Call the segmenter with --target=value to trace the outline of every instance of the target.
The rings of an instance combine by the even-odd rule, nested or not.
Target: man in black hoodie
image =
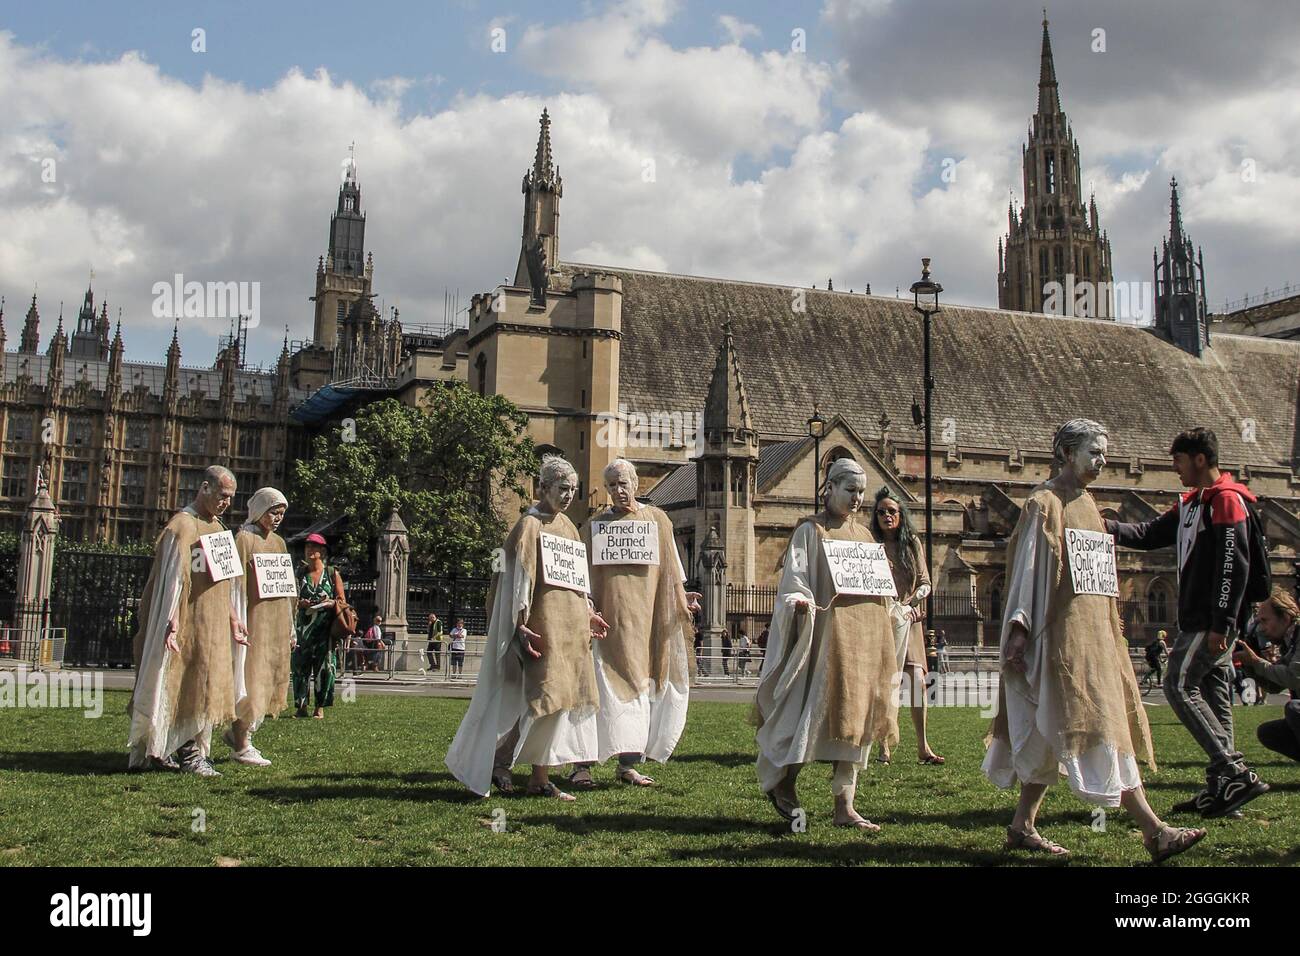
[[[1234,814],[1241,806],[1270,789],[1245,764],[1234,743],[1232,708],[1233,669],[1230,652],[1250,610],[1243,599],[1249,574],[1249,520],[1245,502],[1256,500],[1251,492],[1218,469],[1217,438],[1210,429],[1194,428],[1179,434],[1170,448],[1175,470],[1188,491],[1175,507],[1149,522],[1134,524],[1106,520],[1106,527],[1119,544],[1145,551],[1177,545],[1179,586],[1178,619],[1179,634],[1170,653],[1163,689],[1172,709],[1207,754],[1206,789],[1192,799],[1174,807],[1173,811],[1199,811],[1206,819]]]

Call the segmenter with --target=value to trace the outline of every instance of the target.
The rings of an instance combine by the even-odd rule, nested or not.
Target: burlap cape
[[[246,620],[249,644],[245,656],[243,673],[246,696],[236,704],[236,712],[239,719],[255,727],[267,716],[278,714],[286,705],[290,679],[291,640],[294,635],[294,615],[297,598],[260,598],[253,558],[255,554],[288,554],[284,539],[272,531],[267,537],[246,525],[236,534],[236,544],[246,576],[233,582],[234,587],[244,587],[246,598]]]
[[[1062,704],[1062,726],[1061,755],[1080,755],[1100,744],[1111,744],[1119,753],[1144,761],[1153,772],[1156,768],[1148,723],[1114,597],[1075,593],[1067,564],[1065,528],[1105,532],[1105,526],[1093,498],[1086,490],[1074,492],[1066,500],[1052,484],[1044,483],[1032,491],[1007,546],[1007,569],[1010,574],[1024,530],[1033,527],[1036,513],[1044,515],[1042,559],[1050,561],[1053,586],[1045,616],[1046,633],[1029,635],[1030,640],[1048,640],[1047,679],[1054,682],[1055,698]],[[1009,741],[1004,688],[999,690],[999,709],[989,736]]]
[[[193,721],[213,727],[233,719],[235,704],[232,654],[230,581],[212,582],[199,545],[199,536],[225,529],[219,518],[207,522],[185,509],[173,516],[155,542],[155,557],[138,609],[139,628],[132,643],[138,682],[155,592],[161,590],[161,578],[178,569],[181,587],[177,616],[176,640],[180,653],[163,650],[161,703],[166,724],[177,724]],[[163,540],[170,535],[176,538],[179,569],[166,567],[161,559]],[[130,707],[136,709],[134,693]]]
[[[581,540],[576,528],[565,514],[546,515],[530,513],[520,519],[506,540],[505,548],[525,570],[533,584],[532,600],[525,625],[544,639],[543,656],[537,660],[522,654],[525,697],[531,714],[540,717],[584,707],[598,707],[598,694],[591,645],[589,604],[585,595],[571,589],[546,584],[542,576],[540,537],[543,532],[574,541]],[[495,577],[488,606],[495,600]]]
[[[684,640],[688,661],[693,658],[693,619],[685,601],[682,576],[677,559],[671,521],[659,508],[644,504],[632,513],[622,513],[610,508],[593,517],[582,530],[590,558],[593,529],[598,523],[621,520],[654,521],[658,528],[660,564],[654,565],[591,565],[593,603],[609,625],[609,633],[599,647],[604,676],[617,697],[624,702],[635,700],[645,691],[657,696],[669,680],[674,640]]]

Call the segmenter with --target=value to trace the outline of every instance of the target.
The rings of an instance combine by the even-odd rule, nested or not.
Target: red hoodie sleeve
[[[1211,573],[1213,603],[1210,628],[1217,633],[1226,633],[1237,629],[1249,572],[1248,515],[1242,496],[1234,489],[1225,489],[1214,496],[1210,503],[1210,521],[1213,546],[1213,563]]]

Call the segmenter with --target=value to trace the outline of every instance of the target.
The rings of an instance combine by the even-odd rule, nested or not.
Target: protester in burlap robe
[[[667,762],[685,727],[693,659],[693,614],[701,595],[684,591],[685,575],[674,541],[672,523],[660,509],[636,502],[638,479],[633,464],[619,458],[606,467],[603,475],[612,505],[592,518],[582,532],[591,557],[592,532],[597,524],[612,521],[652,521],[657,525],[659,565],[591,564],[593,602],[610,626],[607,637],[594,649],[600,704],[597,720],[600,762],[618,755],[617,780],[631,784],[650,787],[655,781],[635,768],[642,759]],[[589,763],[576,766],[569,779],[574,788],[587,789],[593,786]]]
[[[983,770],[992,782],[1004,788],[1020,782],[1020,801],[1005,846],[1066,857],[1070,851],[1041,836],[1034,826],[1046,789],[1062,774],[1080,799],[1105,807],[1123,806],[1141,827],[1145,846],[1157,862],[1187,849],[1206,833],[1165,826],[1147,804],[1137,762],[1139,758],[1155,771],[1148,723],[1113,596],[1075,593],[1066,546],[1066,529],[1105,532],[1101,514],[1086,487],[1102,473],[1108,442],[1106,430],[1096,422],[1078,418],[1060,427],[1053,444],[1059,474],[1031,491],[1007,548],[1007,594],[1001,635],[1002,663],[998,712],[990,735]]]
[[[251,736],[267,715],[277,715],[286,705],[290,679],[290,658],[294,637],[294,597],[261,598],[254,559],[256,554],[288,554],[287,545],[276,532],[287,510],[287,500],[276,488],[264,487],[253,494],[248,501],[248,519],[236,534],[236,545],[245,576],[232,584],[231,595],[236,614],[247,630],[249,641],[248,647],[237,647],[234,656],[234,672],[236,695],[236,719],[222,738],[232,749],[232,760],[254,766],[267,766],[271,764],[252,743]]]
[[[823,539],[873,542],[868,523],[858,515],[867,488],[864,470],[850,457],[833,462],[823,486],[824,510],[799,522],[787,547],[754,709],[759,754],[757,765],[759,784],[783,819],[794,820],[802,808],[795,784],[804,764],[815,761],[833,762],[834,824],[874,832],[881,828],[858,814],[854,806],[857,774],[867,761],[873,741],[897,742],[897,661],[889,598],[837,594],[822,546]]]
[[[493,577],[488,599],[489,623],[486,645],[473,697],[445,759],[449,770],[470,790],[486,797],[493,782],[503,792],[513,792],[510,768],[518,762],[533,765],[527,793],[573,801],[549,780],[550,767],[595,759],[598,752],[596,713],[599,702],[590,638],[605,634],[605,622],[593,612],[586,593],[545,583],[541,562],[541,533],[580,542],[576,528],[565,514],[577,490],[578,480],[573,466],[558,456],[546,456],[541,465],[539,501],[519,520],[504,543],[504,568]]]
[[[132,645],[137,678],[130,703],[129,768],[179,770],[207,777],[220,775],[208,761],[212,730],[235,716],[232,644],[244,641],[243,629],[232,611],[229,580],[213,582],[199,543],[200,536],[226,529],[219,516],[227,510],[237,488],[233,473],[219,465],[207,468],[194,502],[173,516],[157,539],[152,566],[138,610],[138,629]]]

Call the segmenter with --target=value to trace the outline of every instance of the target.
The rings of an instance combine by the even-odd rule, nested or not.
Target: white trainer
[[[265,758],[255,747],[250,744],[245,750],[231,753],[231,759],[240,763],[253,766],[271,766],[271,761]]]

